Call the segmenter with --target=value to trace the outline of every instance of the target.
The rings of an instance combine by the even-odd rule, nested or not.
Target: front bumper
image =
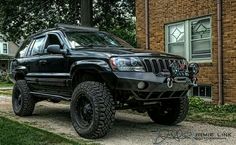
[[[191,81],[188,77],[174,78],[172,87],[168,87],[167,84],[167,79],[169,78],[162,76],[157,76],[153,73],[149,73],[133,72],[114,72],[115,76],[119,79],[117,79],[116,89],[121,90],[130,90],[142,92],[154,92],[173,91],[178,91],[189,90],[190,87],[194,85],[192,83]],[[140,82],[144,82],[147,86],[146,85],[145,89],[140,89],[139,90],[138,85]]]
[[[114,89],[120,91],[125,92],[129,92],[133,95],[135,96],[136,100],[155,100],[171,98],[178,98],[186,96],[186,95],[188,91],[193,85],[192,80],[187,77],[179,77],[173,78],[173,84],[170,88],[167,84],[168,77],[162,76],[157,76],[153,73],[145,72],[146,73],[140,72],[114,72],[116,79]],[[145,88],[141,89],[137,85],[141,82],[145,83]]]

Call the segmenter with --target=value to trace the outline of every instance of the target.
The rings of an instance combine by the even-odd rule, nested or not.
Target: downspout
[[[149,0],[145,0],[145,31],[146,41],[146,45],[145,49],[150,49],[150,40],[149,35],[150,37],[149,24]]]
[[[219,105],[223,105],[224,103],[223,85],[223,50],[222,46],[223,42],[222,31],[222,0],[217,0],[217,23],[218,39],[218,80],[219,80],[218,84],[219,92],[218,90],[219,100]]]

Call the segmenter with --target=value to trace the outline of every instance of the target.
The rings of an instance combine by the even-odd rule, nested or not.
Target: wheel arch
[[[102,60],[82,60],[74,63],[73,64],[71,67],[70,71],[70,75],[72,79],[72,88],[74,89],[78,83],[85,81],[83,77],[85,77],[86,76],[88,80],[86,81],[92,81],[105,82],[106,84],[107,80],[106,77],[104,73],[109,72],[111,72],[111,69],[109,65],[106,61]]]
[[[27,68],[23,66],[20,66],[15,69],[14,79],[15,81],[20,80],[24,80],[27,73]]]

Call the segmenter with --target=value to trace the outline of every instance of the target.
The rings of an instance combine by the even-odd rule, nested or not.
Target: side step
[[[71,101],[71,98],[64,97],[59,95],[55,95],[42,93],[36,92],[30,92],[30,94],[34,95],[41,98],[55,99],[59,99],[67,101]]]

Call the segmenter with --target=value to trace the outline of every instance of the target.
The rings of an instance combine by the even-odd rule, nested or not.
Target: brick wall
[[[212,63],[200,63],[201,69],[198,79],[200,84],[212,84],[212,93],[214,102],[218,101],[218,91],[217,58],[217,17],[216,0],[154,0],[150,0],[150,43],[151,49],[161,51],[165,51],[165,24],[176,22],[184,20],[191,19],[198,17],[207,16],[207,15],[211,16],[212,22]],[[224,59],[224,94],[226,102],[232,102],[236,103],[236,0],[223,0],[223,33],[224,41],[223,39]],[[144,0],[136,0],[136,6],[137,26],[136,24],[137,35],[138,47],[145,48],[145,8]]]
[[[234,0],[224,0],[224,2],[223,9],[224,7],[223,16],[223,33],[223,39],[224,61],[224,90],[225,96],[226,101],[235,102],[236,104],[236,1]]]

